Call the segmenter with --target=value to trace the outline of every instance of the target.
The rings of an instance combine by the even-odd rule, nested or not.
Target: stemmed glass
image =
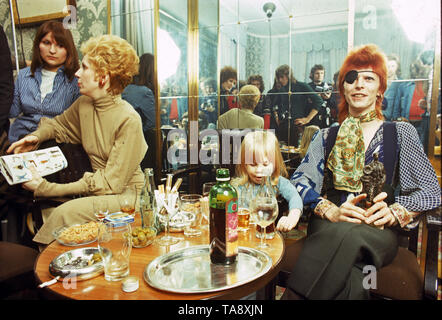
[[[109,214],[108,204],[106,200],[105,199],[95,198],[93,201],[94,214],[99,222],[103,221],[105,217]]]
[[[266,242],[266,238],[265,231],[266,227],[271,224],[275,221],[278,215],[278,206],[276,198],[270,194],[262,193],[258,193],[257,197],[251,203],[251,210],[256,222],[261,228],[261,238],[260,245],[258,245],[258,248],[266,248],[270,246]]]
[[[178,211],[177,203],[179,196],[177,192],[175,193],[161,194],[155,189],[155,195],[157,200],[158,208],[158,214],[164,218],[165,230],[165,235],[155,241],[160,245],[165,246],[169,246],[177,243],[182,240],[180,239],[169,235],[169,226],[170,220]]]

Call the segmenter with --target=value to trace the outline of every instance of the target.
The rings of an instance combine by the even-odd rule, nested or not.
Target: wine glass
[[[275,221],[278,215],[278,205],[275,197],[267,196],[262,196],[258,195],[251,203],[251,210],[256,222],[261,228],[261,238],[260,245],[258,245],[258,248],[266,248],[270,246],[266,242],[266,238],[265,231],[266,227],[271,224]]]
[[[177,203],[179,197],[179,193],[159,194],[155,189],[156,198],[157,196],[158,212],[159,216],[164,218],[165,230],[165,235],[155,241],[160,245],[163,246],[169,246],[178,243],[181,239],[169,235],[169,227],[170,219],[178,212]]]
[[[93,201],[94,214],[99,222],[103,221],[104,219],[109,213],[108,205],[107,200],[100,198],[94,198]]]

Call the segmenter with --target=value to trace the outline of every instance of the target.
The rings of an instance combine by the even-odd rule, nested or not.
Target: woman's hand
[[[287,216],[282,216],[278,222],[276,229],[279,231],[283,232],[287,232],[293,229],[297,224],[300,218],[301,214],[301,210],[297,209],[292,209]]]
[[[337,222],[342,221],[360,224],[360,223],[365,222],[366,217],[365,216],[365,210],[357,206],[357,205],[361,200],[365,199],[367,195],[364,193],[346,201],[339,207],[334,206],[325,212],[324,216],[332,222]]]
[[[369,208],[365,212],[366,217],[365,223],[369,224],[373,224],[378,227],[387,226],[391,226],[396,223],[396,219],[386,203],[384,201],[388,196],[386,192],[382,192],[376,196],[373,200],[374,204]]]
[[[27,152],[35,150],[37,146],[39,141],[38,137],[31,135],[29,135],[11,144],[11,146],[7,149],[7,153],[11,153],[13,152],[14,154]]]
[[[30,170],[32,175],[32,179],[22,184],[22,187],[27,190],[33,192],[36,190],[43,180],[43,179],[37,171],[34,166],[30,166],[29,168]]]

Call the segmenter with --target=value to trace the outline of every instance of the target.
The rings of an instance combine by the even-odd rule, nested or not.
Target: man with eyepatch
[[[287,260],[292,262],[292,270],[283,299],[369,299],[371,289],[364,285],[364,266],[371,265],[378,270],[392,262],[398,251],[397,229],[417,227],[419,214],[437,207],[441,204],[440,189],[435,172],[424,151],[415,128],[407,122],[384,122],[382,111],[383,95],[387,87],[387,71],[385,54],[374,45],[367,45],[353,49],[346,58],[340,70],[338,81],[340,97],[339,110],[339,126],[321,129],[313,139],[305,157],[291,179],[302,197],[304,205],[311,209],[306,240],[299,256],[287,248]],[[372,204],[362,205],[367,196],[363,191],[362,178],[364,174],[364,167],[377,160],[384,166],[386,177],[381,192],[375,196]]]

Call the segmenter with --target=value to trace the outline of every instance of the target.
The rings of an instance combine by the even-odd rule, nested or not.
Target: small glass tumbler
[[[193,217],[189,223],[184,228],[184,235],[190,237],[199,236],[203,233],[200,228],[201,226],[202,215],[201,206],[201,202],[202,196],[197,194],[192,194],[188,195],[184,195],[180,197],[181,208],[180,206],[181,211],[185,216],[189,216]]]

